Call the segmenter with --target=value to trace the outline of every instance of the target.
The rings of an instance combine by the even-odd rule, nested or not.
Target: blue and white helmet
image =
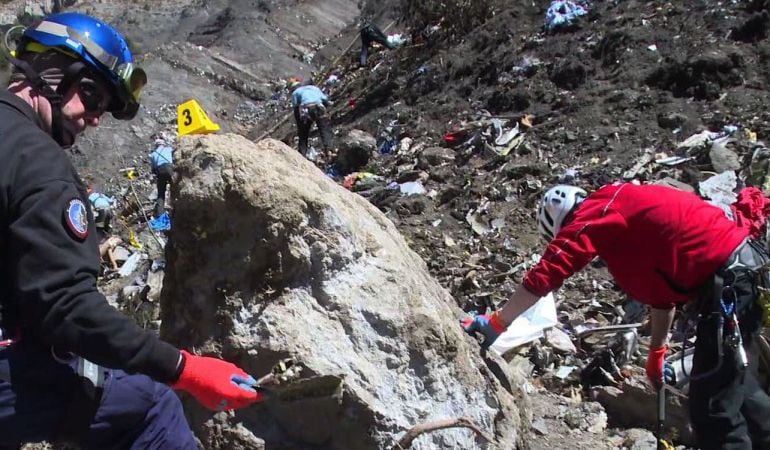
[[[24,30],[18,49],[22,53],[27,51],[40,52],[53,48],[60,51],[82,62],[94,73],[102,77],[112,88],[112,100],[107,109],[118,120],[131,120],[138,111],[141,91],[147,81],[147,76],[143,69],[135,66],[132,53],[125,38],[111,26],[93,17],[80,13],[68,12],[48,16]]]
[[[559,232],[565,219],[573,210],[578,205],[588,196],[587,192],[579,187],[568,185],[557,185],[546,192],[539,207],[537,215],[538,227],[539,231],[543,237],[549,240],[553,239]]]

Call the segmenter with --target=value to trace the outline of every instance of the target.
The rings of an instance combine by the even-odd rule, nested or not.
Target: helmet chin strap
[[[10,62],[24,73],[27,80],[38,93],[48,100],[51,107],[51,136],[60,146],[64,147],[68,145],[64,141],[64,133],[62,107],[64,96],[71,86],[80,78],[82,73],[86,70],[86,65],[79,61],[75,61],[64,70],[64,75],[61,81],[55,89],[32,68],[30,64],[23,60],[13,57],[9,57]]]

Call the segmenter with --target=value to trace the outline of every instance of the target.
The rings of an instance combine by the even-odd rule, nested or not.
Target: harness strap
[[[708,319],[711,314],[721,311],[720,306],[722,299],[722,293],[724,286],[724,277],[719,270],[710,277],[708,281],[701,286],[692,309],[687,308],[690,312],[689,318],[699,320]]]
[[[713,368],[702,373],[690,373],[691,380],[698,380],[706,378],[712,375],[722,368],[724,353],[723,337],[724,317],[721,311],[722,293],[724,286],[724,279],[719,270],[712,277],[710,283],[706,283],[698,298],[698,302],[695,308],[698,320],[698,329],[708,321],[714,321],[714,315],[717,315],[714,332],[716,333],[717,357],[717,361]],[[681,359],[682,371],[686,374],[684,363],[684,357]],[[686,350],[686,339],[684,351]]]
[[[72,85],[78,81],[78,80],[87,69],[86,65],[79,61],[75,61],[64,70],[64,75],[61,81],[55,89],[36,72],[29,63],[23,60],[7,55],[9,62],[23,72],[27,80],[33,87],[37,91],[48,100],[51,105],[52,116],[51,131],[51,135],[56,142],[62,145],[64,129],[62,124],[63,118],[61,109],[63,101],[63,97]]]

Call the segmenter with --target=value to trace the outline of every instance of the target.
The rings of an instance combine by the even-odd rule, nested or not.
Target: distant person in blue
[[[158,217],[164,213],[165,209],[165,200],[167,187],[171,182],[173,174],[173,148],[163,138],[157,137],[155,140],[155,149],[151,152],[149,156],[152,172],[156,175],[157,197],[153,216]]]
[[[95,192],[90,186],[88,189],[88,198],[95,218],[94,220],[97,231],[104,235],[110,233],[111,229],[111,222],[113,215],[112,209],[115,204],[115,199],[99,192]]]
[[[291,77],[287,82],[287,87],[292,93],[292,103],[294,110],[294,114],[298,129],[299,142],[298,147],[299,151],[303,156],[307,156],[309,136],[313,123],[316,123],[320,133],[324,152],[329,152],[332,148],[332,136],[331,123],[326,110],[332,103],[324,93],[317,87],[311,84],[302,85],[301,79],[297,77]]]

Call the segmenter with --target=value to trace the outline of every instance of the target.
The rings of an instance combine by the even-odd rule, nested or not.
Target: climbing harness
[[[733,252],[725,266],[714,274],[708,294],[701,297],[698,307],[698,327],[714,327],[717,360],[714,367],[702,373],[691,375],[691,380],[700,380],[710,377],[722,369],[727,351],[734,355],[736,368],[743,371],[748,365],[748,357],[744,345],[739,317],[738,293],[735,284],[742,277],[748,277],[753,289],[755,286],[760,294],[765,294],[770,298],[767,289],[767,258],[763,249],[756,243],[747,239]],[[686,376],[683,358],[681,362],[683,372]],[[760,298],[754,300],[762,306]]]
[[[744,368],[748,366],[748,360],[743,343],[738,319],[736,309],[735,300],[731,303],[725,303],[724,300],[720,300],[720,305],[725,323],[727,334],[724,340],[724,344],[734,352],[736,358],[736,362],[739,368]]]

